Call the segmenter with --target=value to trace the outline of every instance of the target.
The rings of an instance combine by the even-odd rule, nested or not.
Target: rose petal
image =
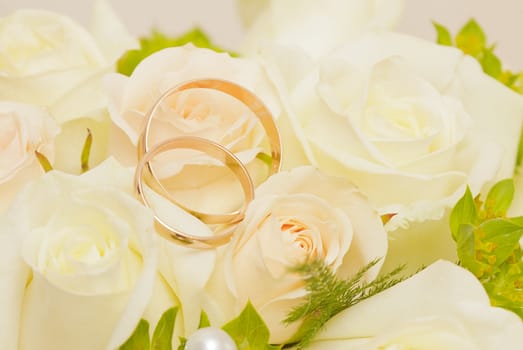
[[[96,0],[94,6],[91,27],[91,33],[93,36],[108,62],[115,62],[125,51],[138,48],[139,44],[135,37],[130,35],[125,27],[107,1],[103,0]]]
[[[0,288],[3,292],[0,295],[0,307],[3,311],[0,314],[0,325],[3,334],[0,338],[0,348],[7,349],[16,349],[18,346],[18,341],[20,329],[21,310],[23,303],[25,287],[30,277],[30,270],[24,263],[21,257],[18,253],[19,240],[20,238],[13,234],[11,230],[13,226],[4,216],[0,220],[0,247],[2,247],[2,253],[0,256]]]
[[[479,139],[484,143],[491,141],[495,142],[503,147],[503,158],[501,167],[496,178],[502,179],[513,175],[521,127],[523,122],[523,96],[507,88],[497,81],[482,73],[482,69],[474,59],[466,56],[462,60],[456,69],[456,77],[446,91],[449,94],[459,98],[467,111],[473,118],[478,132]],[[499,116],[504,116],[501,123]]]

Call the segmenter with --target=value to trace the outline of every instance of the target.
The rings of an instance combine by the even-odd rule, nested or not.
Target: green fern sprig
[[[391,287],[405,279],[399,275],[405,266],[400,266],[389,273],[378,278],[371,282],[364,282],[364,276],[370,269],[377,265],[380,259],[376,259],[367,264],[348,280],[339,279],[332,270],[321,261],[308,262],[296,267],[294,271],[304,276],[308,294],[304,302],[291,310],[284,322],[287,324],[301,320],[304,320],[298,331],[291,341],[297,342],[297,348],[302,349],[307,346],[324,324],[334,316],[340,312]]]

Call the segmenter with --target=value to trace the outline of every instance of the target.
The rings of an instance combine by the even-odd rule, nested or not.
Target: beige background
[[[431,23],[432,19],[447,25],[455,31],[471,17],[476,17],[488,34],[489,42],[498,42],[497,51],[505,64],[515,69],[523,69],[523,0],[405,0],[406,6],[404,16],[399,28],[400,31],[415,34],[433,40],[435,36]],[[176,34],[197,24],[203,27],[220,45],[233,49],[241,40],[242,26],[234,7],[234,0],[153,0],[143,1],[121,0],[109,0],[132,33],[139,34],[147,33],[151,27],[157,27],[168,33]],[[16,9],[26,7],[36,7],[61,12],[74,18],[84,25],[88,25],[92,4],[91,0],[0,0],[0,17]]]

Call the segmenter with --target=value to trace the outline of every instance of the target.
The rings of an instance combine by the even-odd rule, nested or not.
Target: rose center
[[[178,109],[178,114],[184,119],[189,120],[204,121],[208,118],[211,111],[210,107],[208,105],[201,103],[186,103],[179,111]]]
[[[281,223],[280,227],[281,231],[291,235],[294,241],[294,245],[300,249],[306,254],[310,254],[314,248],[314,243],[309,233],[310,229],[307,225],[300,221],[295,218],[289,218]]]
[[[367,107],[365,128],[368,135],[372,137],[401,140],[408,139],[417,139],[429,137],[437,131],[438,127],[434,125],[432,113],[426,109],[421,102],[406,98],[404,99],[394,100],[386,99],[370,105]]]
[[[93,233],[92,228],[86,227],[64,227],[57,235],[54,239],[50,239],[49,243],[42,246],[40,254],[43,265],[52,270],[68,274],[76,273],[93,266],[99,265],[108,259],[110,260],[116,248],[117,244],[111,235],[98,232]]]

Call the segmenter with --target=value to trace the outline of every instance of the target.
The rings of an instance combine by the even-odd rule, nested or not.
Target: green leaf
[[[516,165],[517,165],[516,169],[518,169],[521,164],[522,164],[523,156],[523,126],[522,129],[520,132],[520,137],[518,146],[518,150],[516,158]],[[517,171],[521,171],[522,170],[515,170]]]
[[[154,30],[150,36],[141,38],[140,41],[140,49],[127,51],[117,62],[117,71],[122,74],[130,76],[136,67],[143,59],[156,52],[166,48],[180,46],[190,43],[194,44],[197,47],[211,49],[218,52],[224,52],[224,50],[213,44],[206,34],[200,28],[195,28],[177,37],[170,37],[158,31]],[[230,53],[234,56],[236,54]]]
[[[149,324],[145,319],[141,319],[130,338],[122,345],[119,348],[119,350],[146,350],[150,349],[149,330]]]
[[[457,236],[457,252],[462,266],[466,268],[477,277],[480,278],[491,272],[493,270],[489,265],[477,260],[477,252],[475,230],[474,226],[468,224],[464,224],[459,226],[459,233]]]
[[[232,338],[237,345],[239,350],[246,349],[278,349],[278,347],[273,347],[268,344],[269,338],[269,330],[263,320],[259,315],[256,310],[249,301],[239,316],[222,327]]]
[[[467,187],[465,194],[463,196],[457,203],[451,212],[450,217],[450,226],[453,239],[456,241],[458,240],[458,236],[460,225],[465,224],[473,224],[477,222],[478,216],[476,205],[470,189]]]
[[[89,162],[92,145],[92,142],[93,138],[90,129],[87,129],[87,134],[82,151],[81,156],[81,168],[82,172],[85,172],[89,170]]]
[[[508,218],[508,220],[518,225],[523,226],[523,216],[518,216],[520,217],[516,217]]]
[[[172,350],[172,340],[174,328],[175,321],[178,310],[178,308],[174,307],[169,309],[163,313],[155,328],[152,339],[151,350]]]
[[[179,337],[179,345],[177,349],[178,350],[184,350],[187,342],[187,338],[183,337]]]
[[[50,162],[47,157],[43,154],[35,150],[35,155],[40,164],[42,168],[46,173],[52,170],[53,170],[53,168]]]
[[[495,218],[482,222],[478,227],[468,224],[464,224],[460,225],[459,232],[457,236],[457,252],[462,265],[474,274],[481,280],[488,280],[493,274],[497,272],[499,267],[509,259],[514,252],[519,246],[519,241],[523,235],[523,227],[517,222],[509,219]]]
[[[482,257],[485,262],[492,266],[497,267],[504,263],[519,245],[519,241],[523,235],[523,226],[522,226],[510,220],[499,218],[486,221],[479,226],[481,245],[477,248],[481,249]]]
[[[486,212],[487,218],[498,217],[502,217],[506,216],[506,214],[513,200],[515,191],[513,179],[507,179],[499,182],[494,185],[489,192],[486,200],[484,205],[484,209]]]
[[[484,32],[477,22],[473,19],[470,19],[460,31],[456,37],[456,44],[463,52],[472,56],[477,57],[483,52],[486,46],[486,36]]]
[[[453,44],[452,38],[450,33],[448,29],[442,25],[434,21],[432,22],[437,32],[437,43],[441,45],[450,46],[454,45]]]
[[[492,305],[508,309],[516,313],[523,319],[523,262],[521,262],[521,250],[519,250],[519,256],[513,261],[520,261],[517,263],[506,264],[501,267],[499,274],[484,284],[485,288],[491,299]]]
[[[502,74],[502,64],[499,58],[494,54],[492,50],[486,48],[483,52],[479,61],[482,67],[484,72],[490,76],[496,79],[500,79]]]
[[[523,216],[510,218],[505,217],[514,195],[514,184],[510,178],[496,183],[489,192],[483,206],[481,206],[478,198],[476,205],[476,220],[470,220],[475,216],[470,214],[459,215],[455,213],[466,212],[463,208],[467,206],[462,199],[456,206],[451,214],[451,227],[459,229],[456,235],[457,250],[461,265],[473,273],[483,285],[489,296],[493,305],[502,307],[514,311],[523,319],[523,251],[520,245],[523,234]],[[469,205],[471,200],[471,195],[466,195]]]
[[[204,311],[202,311],[200,317],[199,325],[198,327],[199,329],[202,328],[210,327],[211,325],[209,319],[207,315]]]

